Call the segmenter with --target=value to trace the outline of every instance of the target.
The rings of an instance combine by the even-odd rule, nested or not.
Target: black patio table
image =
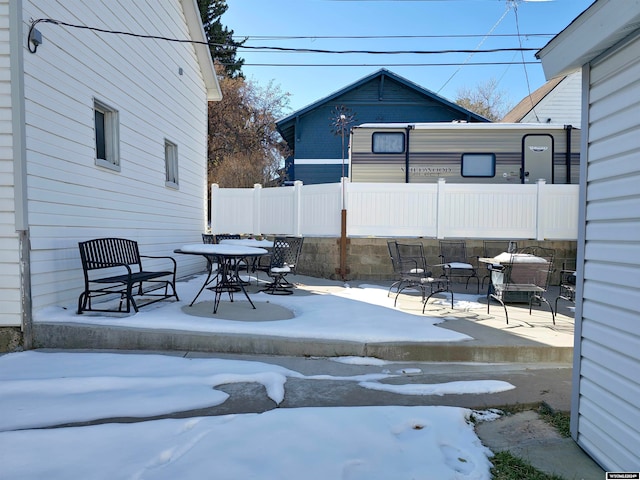
[[[223,293],[228,293],[231,302],[233,302],[233,294],[240,291],[243,293],[253,308],[256,308],[244,287],[244,282],[240,279],[238,270],[242,259],[256,258],[267,254],[269,252],[262,248],[250,247],[238,245],[218,244],[190,244],[183,246],[179,249],[174,250],[175,253],[184,254],[199,255],[218,258],[218,263],[219,267],[217,275],[212,279],[212,272],[210,272],[200,290],[190,305],[194,303],[204,288],[206,288],[215,292],[213,313],[216,313]],[[218,279],[216,285],[208,287],[215,279]]]

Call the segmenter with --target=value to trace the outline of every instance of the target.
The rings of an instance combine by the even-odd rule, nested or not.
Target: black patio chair
[[[217,234],[214,236],[215,240],[214,243],[219,244],[223,240],[238,240],[243,237],[239,234],[228,234]],[[238,266],[238,270],[246,270],[248,273],[250,268],[249,266],[249,262],[245,259],[246,260],[241,260]]]
[[[239,234],[217,234],[213,237],[215,238],[215,243],[220,243],[221,240],[232,239],[241,239],[241,235]]]
[[[575,304],[576,288],[576,261],[563,262],[560,274],[559,295],[555,298],[555,311],[558,312],[558,300],[561,299]]]
[[[387,295],[388,297],[395,286],[397,291],[399,289],[402,283],[402,271],[400,267],[400,263],[398,258],[397,245],[397,241],[391,240],[387,242],[389,255],[394,273],[394,281],[390,286]]]
[[[407,244],[395,243],[397,253],[396,258],[399,266],[400,278],[394,303],[394,307],[396,306],[398,297],[406,288],[416,288],[421,292],[424,312],[428,301],[434,294],[446,292],[451,295],[451,306],[453,309],[453,294],[449,287],[449,281],[445,278],[435,278],[433,277],[425,258],[423,245],[421,243],[415,244]]]
[[[473,278],[477,284],[477,293],[479,293],[480,285],[480,281],[477,274],[478,266],[478,256],[467,256],[466,242],[464,241],[439,241],[441,263],[443,270],[443,276],[450,281],[452,277],[457,277],[466,278],[466,283],[465,288],[468,288],[469,281]]]
[[[293,294],[293,287],[295,286],[286,279],[287,275],[291,273],[295,275],[303,243],[304,237],[285,236],[274,237],[274,244],[270,254],[270,264],[266,273],[272,280],[261,290],[269,294],[280,295],[288,295]]]
[[[554,250],[541,247],[526,247],[513,254],[510,262],[503,265],[503,281],[493,283],[494,292],[489,294],[487,304],[487,314],[490,310],[491,298],[497,300],[503,307],[507,324],[509,323],[506,303],[514,302],[528,302],[531,316],[533,302],[546,303],[551,312],[553,322],[555,326],[555,311],[545,297],[553,270]]]

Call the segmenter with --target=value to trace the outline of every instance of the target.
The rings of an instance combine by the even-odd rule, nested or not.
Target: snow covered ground
[[[101,479],[334,479],[490,479],[490,451],[482,445],[474,431],[473,420],[491,420],[498,414],[455,407],[429,406],[409,407],[401,406],[278,408],[263,413],[152,420],[145,418],[222,404],[229,395],[215,387],[225,384],[253,382],[262,384],[275,404],[283,402],[287,378],[303,378],[314,381],[337,380],[357,382],[363,388],[390,391],[404,395],[435,395],[497,392],[515,388],[504,381],[487,380],[438,384],[385,384],[385,379],[413,373],[394,369],[392,363],[367,358],[346,358],[339,361],[380,365],[380,373],[343,377],[327,375],[309,376],[276,365],[249,361],[142,354],[33,351],[0,355],[0,445],[2,478],[38,480]],[[292,312],[292,318],[242,321],[209,316],[205,318],[188,314],[186,306],[201,284],[201,277],[178,285],[182,301],[153,305],[134,315],[75,315],[72,307],[41,310],[36,321],[85,322],[155,328],[259,334],[384,341],[410,340],[455,342],[469,340],[467,336],[436,326],[443,319],[411,314],[396,308],[383,287],[341,288],[329,293],[275,297],[259,294],[251,295],[258,308],[251,315],[260,315],[260,302],[272,302]],[[473,296],[456,296],[457,308],[475,304]],[[139,422],[117,423],[120,417],[136,417]]]
[[[494,419],[497,413],[473,411],[464,408],[435,406],[413,407],[389,406],[380,407],[278,408],[263,413],[177,419],[143,420],[147,417],[220,404],[229,396],[215,386],[238,382],[260,382],[276,405],[284,399],[287,378],[305,376],[280,366],[257,362],[208,358],[187,358],[149,354],[38,352],[11,353],[0,357],[0,413],[0,447],[3,479],[77,479],[284,479],[297,478],[320,479],[490,479],[490,451],[482,445],[474,431],[472,419]],[[378,361],[380,373],[350,377],[318,376],[317,381],[341,379],[358,382],[362,387],[388,390],[407,395],[441,395],[447,393],[478,393],[502,391],[513,388],[510,383],[489,380],[432,385],[386,385],[383,380],[408,373],[393,370],[393,364]],[[105,424],[52,428],[57,425],[107,419]],[[139,423],[116,423],[117,417],[138,417]],[[346,359],[355,362],[369,359]]]
[[[194,307],[187,306],[203,284],[204,277],[198,276],[187,282],[179,282],[177,288],[181,302],[160,302],[144,308],[134,315],[86,313],[80,316],[75,313],[75,304],[64,307],[50,307],[37,311],[35,321],[124,326],[128,327],[237,334],[280,336],[290,338],[311,338],[375,343],[399,341],[430,342],[457,342],[471,340],[469,336],[436,326],[445,318],[411,313],[394,306],[394,295],[387,297],[387,287],[366,284],[351,288],[344,288],[341,283],[326,288],[302,285],[293,296],[281,296],[251,292],[251,298],[257,308],[253,310],[242,294],[235,293],[233,305],[229,303],[226,294],[222,297],[219,314],[213,315],[212,293],[204,290]],[[483,307],[477,300],[482,295],[456,294],[454,306],[457,311]],[[271,315],[274,305],[291,314],[287,317],[260,319],[261,311]],[[429,303],[448,305],[447,298],[432,298]],[[208,308],[203,312],[197,305],[204,305]],[[225,316],[225,312],[230,312],[233,316]]]

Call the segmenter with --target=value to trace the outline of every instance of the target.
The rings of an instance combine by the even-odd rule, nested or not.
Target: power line
[[[517,37],[521,36],[528,37],[553,37],[557,34],[551,33],[533,33],[527,34],[523,33],[519,35],[517,34],[491,34],[487,35],[481,34],[461,34],[439,35],[364,35],[344,36],[322,35],[293,36],[261,35],[233,35],[232,39],[239,40],[296,40],[300,39],[305,40],[330,39],[437,39],[460,38],[482,38],[486,37],[490,38],[513,37]]]
[[[507,8],[504,13],[500,18],[494,25],[487,34],[487,35],[483,37],[479,44],[477,45],[476,50],[469,55],[464,63],[468,63],[471,59],[475,53],[480,52],[479,47],[481,46],[497,27],[508,13],[509,9]],[[458,67],[456,71],[451,74],[451,75],[438,91],[438,93],[444,89],[447,84],[457,75],[462,68],[464,64]],[[520,48],[522,45],[520,42]]]
[[[481,50],[461,49],[427,50],[390,50],[386,51],[370,50],[337,50],[281,47],[255,46],[233,46],[239,49],[259,51],[284,52],[311,53],[336,54],[363,54],[380,55],[413,54],[423,55],[430,54],[473,53],[490,53],[513,52],[537,51],[541,48],[525,48],[521,47],[509,48],[498,48]],[[40,18],[42,19],[33,20],[30,29],[30,34],[38,23],[48,23],[60,26],[87,30],[101,33],[121,35],[139,38],[160,40],[181,43],[203,44],[211,47],[222,48],[228,48],[230,45],[186,39],[179,39],[162,36],[142,34],[106,29],[84,25],[74,24],[58,20],[47,18]]]
[[[407,67],[448,66],[446,67],[457,66],[490,66],[513,65],[523,65],[522,61],[508,61],[504,62],[482,62],[462,63],[458,62],[448,63],[334,63],[247,63],[243,63],[243,66],[262,67],[394,67],[398,66]],[[523,63],[530,65],[540,64],[540,61],[527,61]],[[227,62],[220,62],[221,65],[225,66],[234,64]]]
[[[303,53],[341,54],[363,54],[380,55],[413,54],[423,55],[436,54],[467,53],[491,53],[514,52],[539,51],[541,47],[512,47],[485,49],[481,50],[475,49],[453,49],[431,50],[337,50],[281,47],[249,46],[238,46],[236,49],[271,52]],[[212,43],[209,45],[222,47],[226,45]]]

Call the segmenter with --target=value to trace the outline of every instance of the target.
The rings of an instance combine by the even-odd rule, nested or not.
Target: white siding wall
[[[77,242],[92,238],[111,236],[126,237],[140,242],[142,254],[176,256],[182,276],[205,267],[195,258],[178,258],[172,251],[182,244],[200,241],[205,222],[207,105],[205,87],[192,45],[93,32],[88,30],[39,23],[43,41],[36,54],[25,53],[25,83],[29,205],[32,249],[31,260],[34,311],[48,305],[72,305],[83,288]],[[47,0],[24,0],[25,33],[31,18],[51,18],[71,23],[135,33],[187,39],[189,35],[180,0]],[[118,110],[120,123],[120,173],[95,166],[93,103],[95,98]],[[165,187],[164,138],[178,145],[179,191]]]
[[[582,311],[577,310],[577,333],[582,333],[576,350],[579,388],[574,390],[574,424],[577,428],[577,442],[609,471],[637,471],[640,463],[640,362],[638,355],[640,348],[640,162],[640,56],[640,40],[636,40],[591,67],[588,107],[588,163],[586,167],[586,224],[584,248],[584,276]]]
[[[14,177],[13,162],[11,78],[10,80],[9,0],[0,0],[0,7],[0,273],[0,326],[20,326],[21,320],[20,284],[19,261],[19,244],[15,226]]]
[[[579,128],[581,127],[581,72],[579,71],[569,75],[561,82],[546,96],[536,105],[535,110],[528,113],[521,121],[521,123],[546,123],[549,121],[553,123],[569,125]]]

